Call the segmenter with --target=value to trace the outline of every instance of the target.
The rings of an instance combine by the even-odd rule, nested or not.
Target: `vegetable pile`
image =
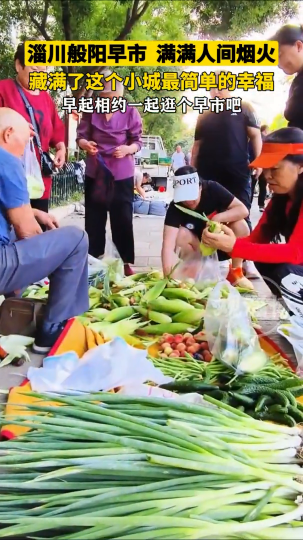
[[[214,285],[199,286],[199,291],[192,282],[185,283],[172,279],[164,279],[160,272],[156,271],[140,273],[121,279],[116,282],[110,281],[110,288],[106,282],[109,276],[105,276],[105,283],[99,283],[98,288],[89,286],[90,306],[89,311],[78,318],[84,325],[103,335],[104,339],[111,339],[116,336],[125,337],[139,332],[146,337],[156,335],[161,337],[164,333],[181,334],[196,330],[202,325],[207,299],[212,290]],[[35,285],[27,289],[23,296],[30,298],[46,299],[48,295],[48,287],[40,287]],[[252,293],[249,290],[238,288],[240,293]],[[256,313],[251,311],[252,316]]]
[[[159,354],[160,358],[189,358],[194,358],[198,360],[203,360],[208,362],[213,358],[209,350],[208,343],[206,342],[204,333],[201,331],[194,335],[190,333],[183,334],[178,334],[174,336],[166,333],[160,338],[159,342],[161,351]]]
[[[158,357],[149,357],[156,367],[160,368],[164,375],[172,377],[174,381],[162,386],[164,389],[179,393],[197,393],[210,396],[236,408],[257,419],[270,421],[285,425],[292,426],[303,422],[303,406],[295,399],[303,395],[303,380],[296,375],[280,355],[276,355],[268,359],[266,365],[255,373],[240,374],[235,376],[234,370],[228,367],[215,358],[211,358],[203,332],[193,336],[187,334],[180,336],[164,335],[160,341],[160,352]],[[181,345],[186,344],[186,349]],[[182,351],[177,349],[182,346]],[[196,348],[192,343],[196,342]]]
[[[209,398],[203,407],[157,398],[139,398],[100,393],[75,397],[56,397],[53,406],[46,406],[50,396],[34,395],[42,400],[26,407],[24,414],[11,422],[32,428],[31,432],[17,439],[1,443],[0,464],[1,475],[0,538],[55,538],[59,540],[105,539],[118,538],[122,540],[157,538],[222,539],[246,538],[251,539],[301,539],[303,532],[302,476],[301,471],[301,429],[278,426],[258,421],[233,408]]]

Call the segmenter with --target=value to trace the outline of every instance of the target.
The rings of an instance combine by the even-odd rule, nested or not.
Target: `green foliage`
[[[297,13],[299,2],[290,0],[193,0],[193,5],[196,15],[196,28],[200,32],[202,37],[232,39],[242,37],[250,32],[263,31],[271,23],[288,19],[296,15]]]
[[[197,35],[201,37],[222,38],[238,38],[252,31],[262,31],[267,25],[275,20],[283,21],[296,13],[298,2],[289,0],[142,0],[138,2],[134,0],[3,0],[0,4],[0,79],[14,76],[13,56],[14,52],[11,43],[11,27],[17,28],[20,40],[27,38],[48,39],[62,39],[93,40],[114,40],[122,33],[126,39],[139,40],[185,40],[188,36]],[[180,109],[177,114],[161,114],[144,113],[143,118],[145,132],[161,135],[168,150],[171,151],[179,141],[186,150],[191,147],[192,135],[182,120],[182,115]],[[147,96],[160,98],[166,95],[180,99],[181,93],[148,91],[137,88],[131,94],[131,101],[142,101]],[[119,68],[119,73],[123,76],[129,73],[130,68]],[[141,75],[144,70],[138,67],[135,72]],[[158,67],[159,72],[169,69]],[[153,72],[154,68],[149,68],[144,71]],[[81,67],[81,72],[87,71]],[[133,11],[136,6],[138,11]]]
[[[284,127],[287,127],[287,121],[284,117],[283,114],[278,114],[273,120],[270,126],[270,131],[274,131],[280,129]]]

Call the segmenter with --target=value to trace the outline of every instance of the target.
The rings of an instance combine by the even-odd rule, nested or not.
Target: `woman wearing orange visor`
[[[254,261],[259,272],[273,292],[278,296],[282,295],[291,311],[298,315],[303,315],[303,130],[293,127],[276,130],[265,138],[260,156],[250,166],[254,168],[262,168],[266,179],[272,192],[273,196],[259,222],[249,237],[237,239],[231,229],[226,226],[223,227],[225,234],[212,234],[205,229],[202,236],[202,241],[209,246],[230,254],[232,258],[241,258]],[[281,238],[285,239],[285,243],[278,243]]]

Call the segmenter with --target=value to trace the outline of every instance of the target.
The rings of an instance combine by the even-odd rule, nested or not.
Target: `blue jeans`
[[[87,261],[88,247],[88,240],[85,232],[76,227],[63,227],[26,239],[17,241],[7,245],[0,246],[0,294],[8,295],[14,291],[19,291],[48,276],[50,281],[50,288],[44,321],[51,324],[58,323],[83,313],[89,309],[88,286],[88,265]]]

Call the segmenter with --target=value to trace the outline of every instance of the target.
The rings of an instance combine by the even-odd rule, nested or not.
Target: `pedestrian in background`
[[[133,272],[130,265],[134,264],[135,254],[133,228],[133,207],[135,164],[134,155],[141,149],[142,121],[138,110],[134,107],[127,106],[126,111],[122,112],[119,107],[115,112],[105,113],[84,113],[77,131],[77,140],[79,147],[87,152],[85,187],[85,229],[89,238],[89,254],[97,258],[104,255],[106,240],[106,229],[107,217],[109,212],[113,242],[124,264],[125,274],[130,276]],[[100,97],[109,99],[112,105],[114,98],[118,99],[123,97],[124,89],[123,85],[116,81],[116,91],[112,90],[110,80],[104,84],[104,90],[100,92]]]
[[[255,175],[253,170],[252,177],[252,202],[254,195],[257,183],[259,187],[258,200],[258,204],[260,213],[264,212],[265,207],[265,203],[267,195],[267,182],[263,173],[263,170],[259,177]],[[263,141],[266,136],[270,133],[269,127],[266,125],[261,125],[261,136]],[[250,156],[251,163],[255,158],[252,153]]]
[[[292,82],[289,93],[288,99],[284,113],[286,119],[289,127],[297,127],[303,130],[303,42],[303,25],[294,25],[288,24],[281,27],[275,35],[271,39],[279,42],[279,67],[283,70],[286,75],[296,75]]]
[[[172,168],[174,172],[181,167],[185,166],[186,162],[185,161],[185,156],[180,145],[178,145],[177,144],[176,149],[172,156],[171,161]]]

